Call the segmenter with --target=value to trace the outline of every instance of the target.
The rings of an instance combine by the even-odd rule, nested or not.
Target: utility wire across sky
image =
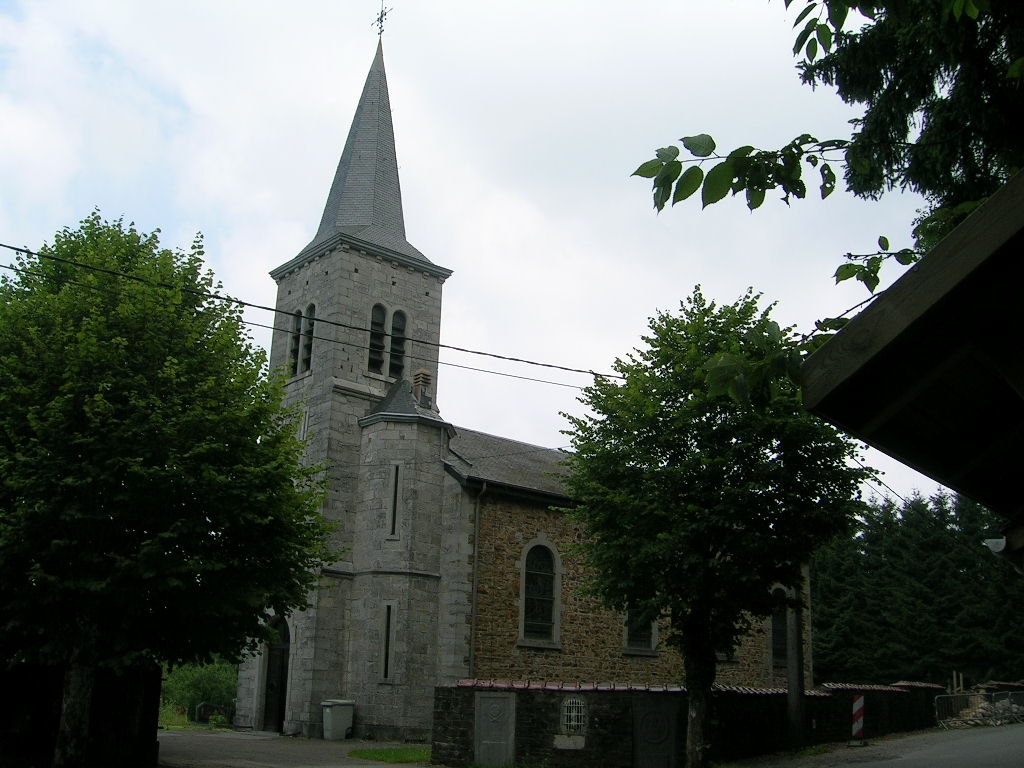
[[[408,337],[404,337],[410,342],[426,346],[533,366],[612,379],[624,379],[620,374],[604,374],[593,371],[537,361]],[[6,244],[0,242],[0,248],[42,259],[47,259],[79,268],[137,282],[153,284],[145,279],[118,271],[79,262]],[[185,289],[189,292],[207,299],[231,303],[241,307],[281,314],[289,314],[275,308],[215,293]],[[438,361],[441,365],[558,386],[581,389],[581,386],[502,372],[442,361]],[[369,333],[371,329],[322,318],[316,318],[316,323]],[[246,325],[278,331],[290,332],[288,329],[247,320],[242,320]],[[335,339],[313,334],[311,338],[331,343],[342,343]],[[1,265],[4,269],[16,272],[25,271],[13,266]],[[158,287],[169,288],[174,286],[154,284]],[[426,360],[422,357],[414,359]],[[392,334],[384,333],[386,337]]]

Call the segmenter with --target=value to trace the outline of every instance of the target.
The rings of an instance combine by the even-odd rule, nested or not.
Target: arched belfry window
[[[558,647],[559,642],[561,573],[560,561],[554,548],[546,541],[539,539],[527,545],[522,562],[520,605],[520,643],[526,645],[537,645],[545,647]]]
[[[406,316],[402,311],[397,311],[393,314],[390,350],[389,376],[393,378],[399,378],[403,375],[406,338]]]
[[[377,304],[372,309],[371,316],[368,367],[370,372],[379,374],[383,373],[386,327],[386,311],[383,305]]]
[[[301,342],[301,337],[303,325],[303,319],[301,310],[292,314],[292,321],[289,348],[289,372],[290,376],[295,376],[299,371],[298,365]]]
[[[299,372],[306,372],[310,370],[311,365],[315,320],[315,304],[310,304],[307,308],[302,332],[300,365]]]

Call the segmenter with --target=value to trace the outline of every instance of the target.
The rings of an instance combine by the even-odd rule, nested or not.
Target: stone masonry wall
[[[472,676],[481,680],[555,680],[567,682],[607,682],[643,684],[680,684],[683,679],[682,659],[676,651],[661,644],[655,654],[642,654],[625,650],[624,617],[602,607],[595,598],[584,595],[585,573],[573,550],[581,541],[581,531],[564,514],[552,511],[541,505],[485,495],[481,500],[477,581],[477,619],[474,639]],[[521,566],[526,544],[543,537],[558,550],[563,567],[560,597],[560,649],[530,647],[519,643],[520,590]],[[719,664],[718,679],[719,684],[767,688],[785,686],[785,669],[772,666],[770,634],[763,626],[746,638],[732,660]]]

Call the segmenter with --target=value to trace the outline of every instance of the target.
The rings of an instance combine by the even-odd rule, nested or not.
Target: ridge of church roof
[[[561,478],[565,471],[561,465],[566,455],[562,450],[544,447],[456,426],[456,432],[449,442],[449,450],[459,462],[450,465],[452,471],[467,480],[473,480],[491,485],[499,485],[512,490],[537,493],[564,498],[567,493]]]
[[[368,244],[403,256],[415,263],[431,265],[430,261],[406,239],[400,184],[390,103],[383,57],[382,44],[379,39],[375,56],[368,73],[330,190],[318,230],[314,238],[299,254],[299,260],[316,255],[328,241],[353,239],[353,244]]]

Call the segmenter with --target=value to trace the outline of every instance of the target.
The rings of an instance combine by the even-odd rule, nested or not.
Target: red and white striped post
[[[864,746],[866,743],[863,738],[864,728],[864,695],[854,695],[853,699],[852,720],[852,734],[849,746]]]

